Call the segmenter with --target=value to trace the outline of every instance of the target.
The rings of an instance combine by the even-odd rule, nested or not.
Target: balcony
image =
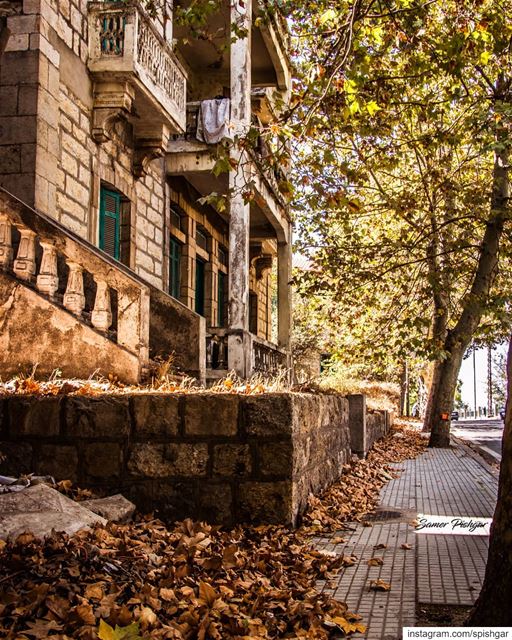
[[[287,200],[281,189],[282,185],[287,185],[288,176],[286,168],[277,164],[273,165],[267,161],[273,152],[261,135],[253,146],[248,150],[249,162],[247,166],[247,182],[252,185],[255,197],[251,204],[251,238],[277,238],[281,241],[288,241],[289,217]],[[184,132],[173,136],[168,147],[166,161],[168,175],[185,177],[203,197],[213,192],[228,193],[228,177],[226,172],[216,176],[213,171],[216,160],[217,145],[200,141],[196,138],[200,102],[188,102],[186,109],[186,126]],[[261,100],[260,92],[253,92],[253,113]]]
[[[184,132],[186,124],[186,74],[168,44],[139,4],[130,2],[92,2],[88,3],[89,19],[89,55],[88,67],[94,79],[94,115],[93,134],[98,143],[110,139],[112,123],[119,117],[130,120],[134,128],[135,139],[144,140],[140,147],[149,147],[147,140],[157,140],[157,146],[165,147],[170,133]]]

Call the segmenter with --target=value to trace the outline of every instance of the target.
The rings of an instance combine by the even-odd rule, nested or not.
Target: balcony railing
[[[251,352],[252,354],[252,369],[253,373],[275,374],[288,368],[288,359],[286,351],[274,344],[252,334],[251,338],[252,346]],[[209,330],[206,337],[206,370],[227,371],[228,367],[228,338],[229,330],[220,328],[214,328]]]
[[[153,23],[137,2],[90,2],[88,6],[89,10],[90,47],[89,70],[104,81],[115,80],[133,81],[144,94],[148,104],[156,101],[177,129],[184,130],[186,115],[186,75],[168,44],[158,32]]]
[[[277,164],[273,165],[267,161],[272,154],[272,151],[265,139],[263,135],[259,135],[250,150],[250,153],[259,170],[264,174],[275,193],[281,198],[281,192],[279,188],[279,183],[286,180],[288,175],[286,168]],[[192,141],[197,143],[206,145],[206,143],[200,143],[196,136],[198,124],[199,110],[201,105],[201,101],[187,102],[186,109],[186,123],[185,132],[174,136],[174,140],[179,141]],[[168,149],[172,153],[174,149],[172,143]],[[253,122],[253,126],[258,126],[256,117]],[[183,148],[180,146],[175,147],[181,152]]]

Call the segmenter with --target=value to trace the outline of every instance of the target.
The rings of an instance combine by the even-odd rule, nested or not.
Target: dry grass
[[[228,373],[211,387],[206,387],[199,384],[196,379],[190,377],[173,375],[170,368],[162,365],[160,374],[153,377],[149,383],[137,385],[128,385],[121,382],[114,376],[104,377],[96,374],[87,379],[69,378],[62,378],[57,370],[49,378],[36,377],[35,371],[28,375],[19,375],[5,381],[0,381],[0,395],[16,395],[29,394],[46,396],[69,395],[134,394],[155,393],[169,394],[176,393],[226,393],[248,395],[277,392],[293,391],[287,381],[287,375],[285,371],[272,375],[256,374],[248,380],[241,379],[233,372]]]
[[[351,378],[345,378],[337,374],[323,376],[319,382],[319,390],[332,390],[344,395],[359,393],[364,393],[367,397],[367,406],[371,409],[384,409],[398,412],[400,403],[400,389],[399,385],[394,383],[363,380],[359,380]]]

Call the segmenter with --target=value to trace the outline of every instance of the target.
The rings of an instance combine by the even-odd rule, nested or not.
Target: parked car
[[[505,407],[501,407],[499,411],[500,418],[503,420],[505,419]]]
[[[454,421],[458,421],[459,419],[459,413],[457,410],[453,410],[451,414],[451,420]]]

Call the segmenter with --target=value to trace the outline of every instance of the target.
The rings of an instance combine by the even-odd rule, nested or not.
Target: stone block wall
[[[317,493],[337,479],[351,454],[347,399],[337,396],[286,393],[251,396],[206,393],[177,395],[139,394],[120,396],[6,397],[0,401],[0,450],[6,457],[0,468],[0,472],[16,474],[33,472],[53,475],[59,479],[68,478],[84,486],[120,492],[137,503],[142,512],[158,509],[165,518],[193,517],[228,524],[236,522],[267,522],[295,524],[306,505],[308,493]]]

